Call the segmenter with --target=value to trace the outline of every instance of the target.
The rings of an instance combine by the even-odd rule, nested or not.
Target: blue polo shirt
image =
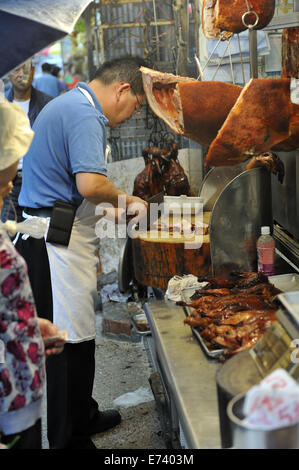
[[[55,97],[59,96],[60,92],[59,79],[49,73],[44,73],[39,77],[35,78],[33,83],[35,88],[55,98]]]
[[[87,84],[80,82],[78,86],[87,90],[93,99],[95,108],[86,97],[77,87],[63,94],[48,103],[40,113],[34,123],[33,128],[35,134],[28,152],[25,156],[23,162],[23,176],[22,187],[19,197],[19,205],[32,208],[47,207],[52,207],[56,199],[78,205],[82,202],[83,198],[76,188],[75,175],[79,172],[88,172],[106,175],[105,154],[107,134],[107,119],[104,115],[100,104],[93,92]]]

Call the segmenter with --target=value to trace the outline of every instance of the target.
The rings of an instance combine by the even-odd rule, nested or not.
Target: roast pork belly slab
[[[284,151],[291,151],[298,148],[299,146],[299,105],[293,104],[293,108],[292,115],[290,119],[290,127],[289,125],[290,136],[285,140],[281,142],[274,147],[273,146],[273,150]]]
[[[245,0],[203,0],[202,13],[202,22],[203,34],[209,39],[220,37],[222,32],[240,33],[246,29],[242,21],[242,17],[248,10]],[[274,14],[275,6],[275,0],[248,0],[251,11],[255,11],[258,16],[258,21],[254,29],[263,29],[271,20]],[[246,24],[251,25],[255,24],[257,18],[253,13],[245,15],[244,19]]]
[[[215,138],[218,131],[224,122],[228,114],[235,103],[242,90],[242,87],[223,82],[213,81],[206,81],[202,82],[191,78],[178,76],[168,73],[159,72],[141,66],[144,88],[148,102],[153,112],[165,122],[175,133],[183,135],[203,145],[209,145]]]
[[[289,138],[291,132],[290,127],[290,123],[294,115],[294,106],[290,99],[290,79],[267,79],[252,79],[243,89],[235,104],[232,108],[219,132],[217,136],[210,146],[206,159],[205,164],[211,166],[227,166],[239,163],[246,160],[251,156],[268,152],[274,145]]]
[[[282,69],[281,74],[282,78],[291,78],[291,77],[299,79],[299,27],[295,28],[287,28],[283,30],[282,35],[282,47],[281,51]]]

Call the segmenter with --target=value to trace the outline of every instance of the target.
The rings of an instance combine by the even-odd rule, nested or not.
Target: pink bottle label
[[[274,266],[275,254],[275,243],[271,243],[261,244],[257,243],[258,263],[258,271],[269,275],[273,275],[275,272]]]

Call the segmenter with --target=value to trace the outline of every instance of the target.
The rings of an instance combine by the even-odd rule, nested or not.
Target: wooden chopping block
[[[178,239],[175,233],[169,233],[166,238],[164,232],[154,231],[140,232],[136,238],[132,239],[132,244],[134,271],[135,277],[138,282],[144,285],[160,288],[166,290],[170,279],[175,275],[192,274],[198,276],[211,275],[210,243],[208,234],[204,235],[195,235],[191,239],[182,235]],[[210,213],[205,213],[203,220],[205,224],[210,217]]]

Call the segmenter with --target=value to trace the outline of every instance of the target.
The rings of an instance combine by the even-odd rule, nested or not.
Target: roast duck
[[[145,168],[136,177],[134,181],[133,195],[138,196],[147,201],[150,197],[162,192],[167,195],[174,196],[184,195],[189,196],[193,195],[186,175],[182,167],[178,161],[178,148],[176,143],[174,143],[161,149],[157,147],[148,147],[143,149],[142,153],[145,163]]]
[[[202,337],[215,347],[224,347],[224,359],[242,351],[252,348],[270,325],[277,320],[275,313],[279,306],[275,298],[281,291],[268,281],[268,277],[261,273],[231,273],[230,279],[221,279],[201,277],[198,281],[207,281],[206,286],[196,291],[188,302],[177,302],[178,304],[192,307],[191,314],[183,321],[192,327],[197,327]]]

